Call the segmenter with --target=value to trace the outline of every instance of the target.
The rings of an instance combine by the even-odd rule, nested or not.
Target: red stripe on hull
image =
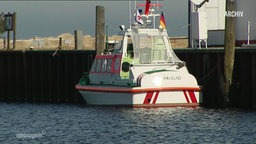
[[[163,91],[199,91],[202,89],[199,87],[158,87],[146,88],[136,87],[132,88],[124,87],[111,87],[105,86],[107,87],[101,86],[86,86],[76,85],[76,89],[78,90],[85,91],[90,91],[105,92],[109,92],[126,93],[139,93],[146,92]]]
[[[196,97],[194,93],[194,91],[188,91],[190,98],[192,102],[193,103],[197,103],[197,101]]]
[[[150,104],[152,97],[154,92],[147,92],[146,96],[144,100],[143,104]]]
[[[155,104],[158,98],[159,92],[160,91],[156,91],[155,98],[154,96],[153,104]]]
[[[183,92],[186,99],[187,103],[190,103],[189,99],[185,90]]]

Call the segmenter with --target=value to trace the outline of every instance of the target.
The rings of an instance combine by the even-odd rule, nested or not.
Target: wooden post
[[[76,51],[78,49],[83,49],[83,32],[81,31],[75,30],[74,33],[74,37],[75,47]]]
[[[105,46],[105,10],[103,6],[96,6],[96,27],[95,25],[96,31],[95,29],[96,33],[95,35],[96,39],[95,44],[96,50],[96,54],[100,54],[104,52]]]
[[[17,48],[16,47],[16,12],[14,12],[13,15],[13,49]]]
[[[59,37],[59,44],[58,49],[62,49],[62,37]]]
[[[234,61],[235,53],[235,28],[236,18],[234,17],[225,16],[225,39],[224,62],[224,87],[223,91],[224,97],[224,106],[229,102],[230,96],[230,87],[232,83],[232,78]],[[236,9],[235,4],[235,0],[226,0],[226,12],[233,11],[237,10]]]
[[[11,49],[10,48],[10,30],[8,30],[7,33],[7,50]]]
[[[3,49],[6,49],[6,37],[4,37],[3,40]]]

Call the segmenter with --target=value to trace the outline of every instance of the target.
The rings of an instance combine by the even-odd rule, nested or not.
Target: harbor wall
[[[53,50],[47,51],[35,51],[0,51],[0,101],[5,102],[13,102],[54,103],[84,103],[82,98],[75,88],[75,85],[79,80],[83,72],[88,72],[95,56],[95,51],[75,50],[67,50],[57,51]],[[215,108],[223,106],[222,89],[221,85],[223,70],[224,50],[219,48],[203,49],[193,49],[188,48],[184,49],[174,49],[180,59],[186,62],[189,71],[197,78],[198,82],[202,87],[203,93],[203,102],[202,106]],[[232,90],[234,92],[231,94],[229,106],[243,108],[256,108],[256,49],[250,48],[236,48]]]
[[[193,74],[197,78],[198,82],[202,87],[203,93],[203,104],[202,106],[215,108],[218,107],[224,107],[225,103],[223,96],[222,89],[224,88],[223,84],[224,78],[223,74],[224,62],[224,49],[208,48],[210,49],[177,49],[175,51],[179,58],[185,61],[188,67],[189,72]],[[231,88],[231,93],[229,97],[228,107],[245,108],[256,108],[256,49],[252,48],[236,48],[234,68],[232,83]]]
[[[90,66],[93,60],[95,53],[94,51],[56,51],[0,51],[0,101],[11,102],[29,102],[64,103],[79,103],[83,102],[82,98],[75,89],[75,85],[78,81],[82,75],[82,72],[89,71]]]

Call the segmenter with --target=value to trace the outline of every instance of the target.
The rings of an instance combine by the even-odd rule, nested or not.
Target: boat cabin
[[[166,30],[152,29],[127,29],[123,35],[123,40],[116,44],[114,48],[113,52],[109,52],[101,55],[96,55],[94,62],[90,71],[90,82],[97,84],[112,84],[117,82],[122,83],[121,81],[136,83],[136,79],[141,73],[141,71],[145,71],[147,68],[152,71],[152,68],[159,69],[164,69],[161,67],[166,67],[181,62],[178,58],[173,51],[169,42],[169,38]]]
[[[107,52],[101,55],[97,55],[91,68],[89,76],[90,82],[92,84],[115,84],[130,83],[133,85],[137,83],[137,79],[142,73],[150,71],[161,70],[176,70],[173,66],[178,64],[183,63],[175,54],[172,49],[166,29],[159,24],[159,28],[156,28],[156,18],[160,18],[159,9],[157,8],[162,6],[158,4],[150,5],[151,9],[155,8],[156,10],[151,10],[148,15],[142,14],[138,11],[136,15],[136,19],[140,14],[142,22],[137,20],[128,30],[123,26],[124,25],[120,26],[123,39],[115,44],[114,48],[111,52]]]

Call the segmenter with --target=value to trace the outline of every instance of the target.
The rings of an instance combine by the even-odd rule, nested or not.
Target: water
[[[98,143],[102,144],[121,143],[132,143],[136,144],[157,143],[209,143],[256,143],[256,111],[249,111],[233,109],[221,110],[222,109],[188,108],[162,108],[146,109],[140,108],[136,109],[128,108],[106,107],[95,107],[72,105],[36,104],[32,104],[0,103],[0,144],[23,143],[73,143]]]

